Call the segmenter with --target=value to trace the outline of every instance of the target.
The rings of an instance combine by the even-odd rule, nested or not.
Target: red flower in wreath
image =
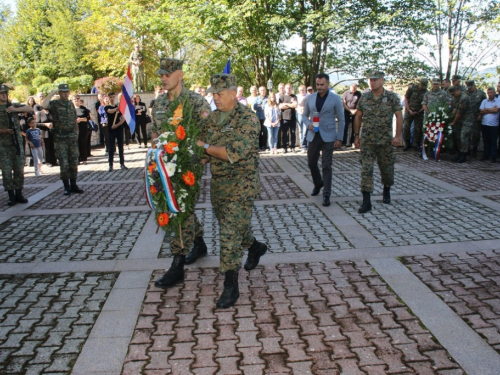
[[[156,194],[158,192],[155,186],[150,186],[150,190],[151,194]]]
[[[165,150],[168,154],[172,154],[176,152],[175,151],[174,148],[178,147],[178,144],[174,142],[170,142],[164,147],[165,149]]]
[[[183,126],[179,125],[176,130],[175,133],[178,139],[182,141],[185,138],[186,134],[185,130]]]
[[[169,215],[166,213],[161,213],[160,215],[159,213],[157,220],[159,225],[162,227],[168,224],[169,220]]]
[[[186,173],[182,175],[183,180],[187,186],[193,186],[195,182],[195,178],[194,174],[190,171],[187,171]]]

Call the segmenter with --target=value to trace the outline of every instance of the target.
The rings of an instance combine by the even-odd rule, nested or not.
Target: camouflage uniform
[[[444,90],[438,89],[437,91],[431,90],[426,92],[422,100],[422,105],[426,105],[428,109],[430,107],[431,107],[436,104],[444,103],[448,106],[450,102],[450,97]]]
[[[462,92],[460,97],[457,100],[455,97],[455,105],[454,110],[461,115],[459,120],[453,127],[453,136],[454,140],[459,147],[459,152],[467,153],[469,149],[470,142],[472,129],[474,121],[474,115],[472,107],[469,98],[466,93]]]
[[[377,100],[371,91],[362,95],[356,108],[363,113],[362,122],[363,120],[360,142],[361,149],[360,156],[360,162],[362,166],[361,181],[361,192],[373,192],[373,167],[376,159],[379,166],[383,185],[389,187],[393,185],[394,181],[394,168],[395,158],[392,143],[392,125],[394,114],[402,109],[398,95],[385,89]]]
[[[75,107],[70,100],[64,101],[59,99],[50,101],[48,110],[52,117],[53,121],[53,127],[51,131],[54,137],[54,146],[56,157],[59,161],[60,169],[60,176],[61,180],[76,180],[78,171],[79,154],[76,129],[76,122],[77,116]]]
[[[13,139],[13,135],[9,134],[0,134],[0,167],[2,174],[3,184],[5,191],[9,191],[23,189],[24,181],[24,151],[18,114],[16,113],[10,114],[6,112],[6,108],[11,105],[15,107],[21,107],[22,105],[9,103],[6,105],[0,105],[0,129],[11,129],[9,117],[13,120],[15,132],[15,136],[17,139],[17,145],[19,145],[19,156],[17,149],[14,145]]]
[[[170,244],[173,254],[187,255],[193,243],[195,238],[203,236],[203,227],[193,210],[191,215],[185,219],[181,232],[182,234],[182,243],[180,238],[176,236],[172,239]],[[152,132],[159,134],[163,133],[162,128],[162,124],[168,120],[167,116],[171,111],[170,104],[172,103],[168,98],[168,94],[166,93],[158,96],[155,100],[151,111],[152,123]],[[211,110],[207,102],[202,96],[198,94],[183,88],[179,97],[180,100],[189,100],[193,110],[193,117],[196,122],[201,125],[202,121],[207,117]],[[160,60],[160,67],[159,74],[167,74],[178,69],[182,69],[182,62],[178,60],[165,58]],[[199,194],[194,200],[198,202]]]
[[[474,117],[473,124],[471,134],[471,146],[477,149],[480,139],[481,125],[480,112],[479,108],[483,100],[488,99],[486,94],[483,90],[476,89],[476,91],[472,93],[467,90],[465,95],[468,95],[473,113],[473,119]],[[474,84],[473,80],[471,84]],[[471,81],[467,81],[468,83]]]
[[[423,112],[413,115],[410,114],[409,111],[405,111],[404,121],[403,126],[403,138],[405,141],[409,141],[411,137],[410,131],[412,122],[414,122],[414,144],[416,145],[422,143]],[[422,108],[422,104],[424,96],[428,92],[427,88],[420,90],[418,84],[408,89],[405,95],[406,99],[408,102],[408,107],[413,111],[419,112]]]
[[[259,152],[258,136],[260,129],[260,123],[254,112],[240,103],[236,103],[235,107],[228,112],[215,111],[210,113],[204,124],[200,138],[208,144],[216,146],[225,146],[229,158],[229,162],[214,158],[210,158],[211,175],[211,200],[220,228],[220,272],[240,269],[244,249],[250,248],[254,240],[250,225],[254,200],[260,196],[259,163]],[[227,75],[215,75],[211,77],[212,89],[217,90],[218,85]]]

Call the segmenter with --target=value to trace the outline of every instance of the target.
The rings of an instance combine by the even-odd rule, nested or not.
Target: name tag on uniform
[[[159,114],[164,113],[167,111],[161,110],[157,110],[156,113]]]
[[[222,133],[229,132],[229,131],[233,131],[235,129],[229,126],[227,126],[221,130]]]

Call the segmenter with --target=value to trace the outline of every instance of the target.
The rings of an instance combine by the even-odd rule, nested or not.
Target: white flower
[[[438,132],[443,132],[444,128],[442,127],[441,126],[438,130],[440,131]]]
[[[175,154],[172,159],[171,161],[172,163],[176,163],[177,159],[177,154]]]
[[[176,164],[174,163],[169,162],[165,164],[165,166],[168,176],[171,177],[175,174]]]
[[[177,146],[172,148],[174,151],[179,151],[179,147]]]

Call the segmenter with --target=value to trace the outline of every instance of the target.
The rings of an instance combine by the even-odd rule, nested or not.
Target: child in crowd
[[[28,119],[29,129],[26,130],[26,139],[31,149],[34,164],[35,174],[36,176],[40,176],[41,172],[41,168],[43,160],[43,141],[40,129],[36,128],[36,119],[32,117]]]

